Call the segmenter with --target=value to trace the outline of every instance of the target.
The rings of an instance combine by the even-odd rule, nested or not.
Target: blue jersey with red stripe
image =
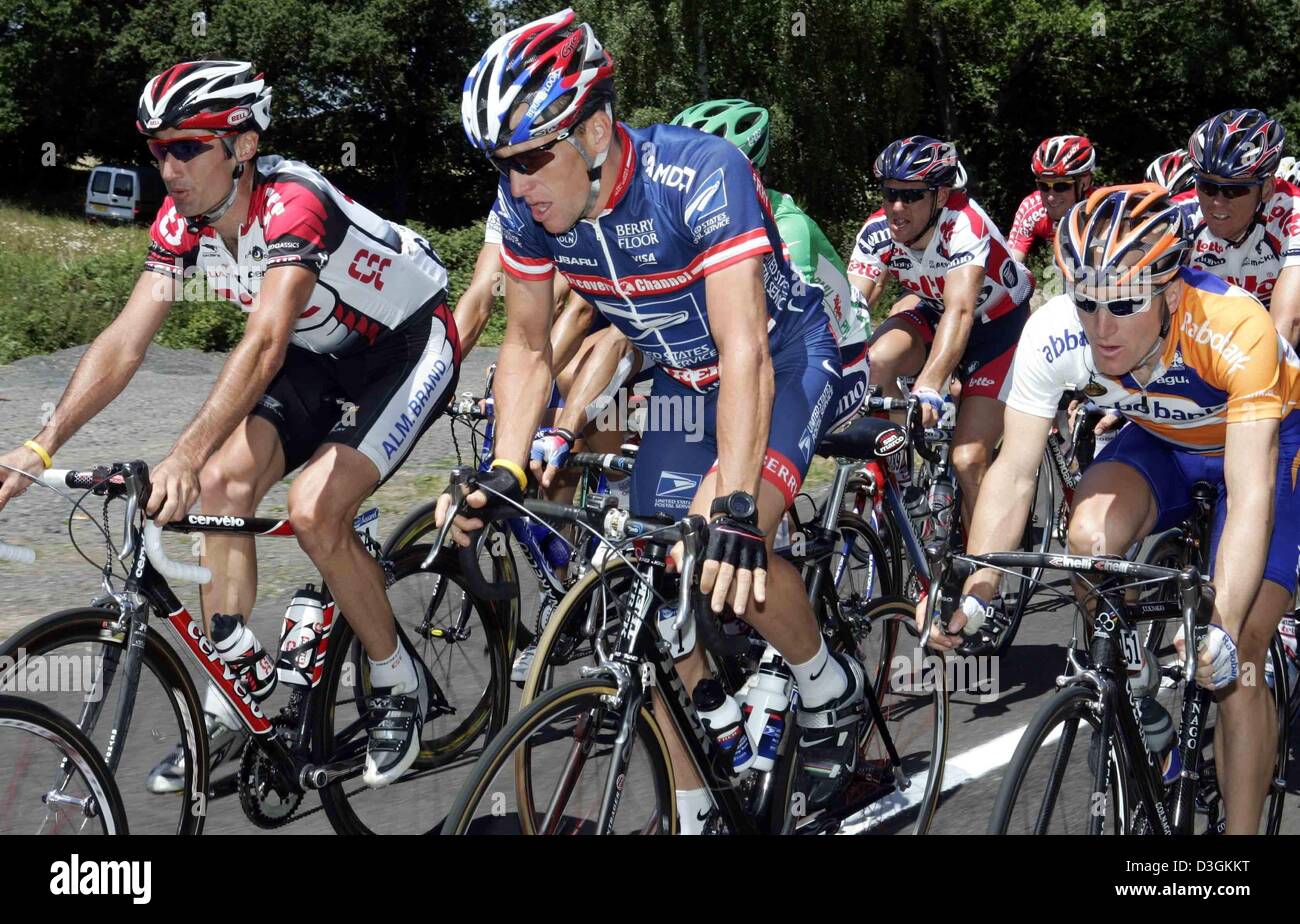
[[[525,200],[511,196],[507,179],[501,181],[494,211],[501,224],[503,269],[522,280],[549,280],[556,269],[643,353],[681,383],[702,392],[716,388],[718,351],[708,325],[704,281],[709,274],[754,256],[761,259],[768,320],[769,349],[775,355],[785,344],[796,344],[812,326],[827,326],[820,287],[802,282],[782,253],[781,239],[761,181],[739,148],[716,136],[680,126],[654,125],[639,131],[619,123],[616,130],[623,149],[608,207],[596,218],[584,219],[566,233],[554,236],[533,220]]]

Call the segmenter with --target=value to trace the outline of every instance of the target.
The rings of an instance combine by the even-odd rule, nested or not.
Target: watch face
[[[737,492],[729,496],[728,503],[729,512],[734,517],[743,519],[752,517],[756,511],[756,503],[753,498],[745,494]]]

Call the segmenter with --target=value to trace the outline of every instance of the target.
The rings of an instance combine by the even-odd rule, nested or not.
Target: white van
[[[87,218],[126,221],[151,221],[162,201],[162,184],[156,170],[125,166],[101,166],[93,169],[87,183],[84,214]]]

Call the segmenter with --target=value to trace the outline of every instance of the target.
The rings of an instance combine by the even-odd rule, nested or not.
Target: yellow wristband
[[[492,461],[490,467],[494,469],[498,467],[504,468],[514,475],[519,484],[521,491],[527,490],[527,477],[524,471],[519,465],[508,459],[497,458]]]
[[[31,450],[39,456],[43,463],[46,469],[52,468],[52,456],[38,443],[32,439],[27,439],[23,445]]]

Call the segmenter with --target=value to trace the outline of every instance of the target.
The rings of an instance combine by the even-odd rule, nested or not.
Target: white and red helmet
[[[489,153],[500,147],[518,144],[556,131],[569,130],[613,97],[614,62],[586,23],[575,23],[573,10],[568,9],[528,24],[497,38],[468,75],[462,93],[462,124],[472,145]],[[507,124],[511,116],[523,104],[527,109],[512,130]]]
[[[1079,176],[1093,172],[1096,158],[1095,151],[1089,139],[1080,135],[1061,135],[1047,138],[1040,143],[1033,154],[1031,166],[1034,176],[1064,178]]]
[[[254,74],[254,67],[248,62],[230,61],[197,61],[177,64],[148,81],[140,96],[137,113],[137,128],[141,133],[150,134],[163,129],[255,130],[262,132],[269,128],[271,91],[265,84],[261,73]]]

